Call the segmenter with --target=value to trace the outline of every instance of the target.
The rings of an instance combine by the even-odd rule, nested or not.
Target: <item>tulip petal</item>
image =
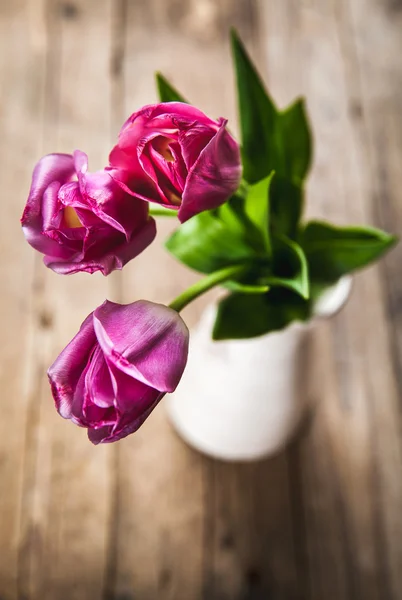
[[[108,252],[106,251],[108,240],[106,237],[103,247],[104,254],[103,255],[98,247],[99,258],[87,259],[79,257],[79,260],[63,261],[59,261],[57,257],[51,256],[44,256],[44,264],[59,274],[71,274],[83,271],[90,273],[101,271],[103,275],[107,275],[114,270],[121,270],[125,264],[139,254],[154,240],[156,233],[156,224],[154,219],[149,218],[142,228],[135,232],[132,239],[129,243],[123,242],[118,246]]]
[[[113,426],[101,426],[103,427],[89,428],[87,434],[89,439],[94,445],[98,445],[98,444],[103,442],[107,442],[113,430]]]
[[[114,396],[115,396],[111,379],[109,369],[99,344],[95,349],[90,362],[89,367],[85,375],[85,388],[91,402],[101,408],[107,408],[114,405]]]
[[[148,204],[140,201],[134,201],[130,195],[124,192],[122,188],[116,183],[111,175],[108,171],[103,170],[92,173],[88,173],[88,158],[86,154],[79,150],[75,150],[74,155],[74,162],[79,181],[80,196],[86,199],[94,213],[103,221],[126,235],[127,241],[130,239],[131,235],[138,225],[146,220],[148,213]]]
[[[100,219],[126,236],[128,242],[138,225],[146,222],[149,210],[149,206],[147,202],[133,197],[122,189],[114,180],[110,173],[105,171],[86,174],[82,179],[81,190],[82,194],[90,201],[93,213]]]
[[[99,348],[99,345],[95,343],[87,363],[81,374],[76,386],[71,407],[71,415],[69,418],[77,425],[88,428],[115,425],[117,418],[116,412],[113,401],[113,391],[110,383],[112,406],[100,406],[92,401],[93,394],[91,388],[90,382],[88,380],[88,375],[93,367],[97,365],[99,358],[104,361],[102,353]]]
[[[81,193],[79,183],[76,181],[72,182],[69,182],[62,185],[58,193],[58,197],[62,205],[77,208],[88,209],[88,203],[84,199]]]
[[[137,177],[135,169],[114,168],[114,166],[110,166],[105,169],[121,189],[133,197],[146,202],[152,202],[161,203],[156,186],[150,177],[146,174],[144,172],[140,165],[140,173]],[[121,153],[120,152],[117,146],[112,150],[112,154],[116,150],[117,153]],[[126,160],[130,166],[130,157]]]
[[[120,414],[129,413],[137,419],[146,410],[148,406],[154,402],[156,397],[160,395],[159,391],[134,378],[118,368],[114,363],[109,360],[108,363],[110,376],[113,388],[116,407]]]
[[[97,337],[108,361],[129,375],[150,386],[162,392],[170,392],[174,390],[179,382],[187,361],[189,332],[186,325],[177,312],[165,306],[146,301],[138,301],[128,305],[120,305],[107,301],[94,311],[94,325]]]
[[[179,199],[177,204],[181,204],[181,196],[187,175],[187,169],[182,158],[180,146],[177,142],[173,141],[170,144],[168,139],[158,136],[153,142],[147,144],[141,157],[141,161],[145,172],[155,181],[162,199],[167,197],[167,202],[171,201],[172,193]],[[159,143],[160,148],[154,146]]]
[[[62,187],[58,181],[52,181],[43,193],[43,200],[41,208],[42,226],[44,232],[59,226],[62,219],[63,206],[60,202],[59,195],[60,188]]]
[[[122,416],[115,426],[113,432],[113,438],[108,441],[115,441],[131,434],[137,431],[159,403],[166,393],[155,393],[153,402],[149,404],[144,411],[140,414],[136,411],[135,415],[128,413],[123,414]]]
[[[81,183],[83,176],[87,173],[88,169],[88,155],[82,151],[76,149],[73,154],[74,167],[77,174],[78,180]]]
[[[153,403],[139,416],[135,418],[132,414],[128,413],[123,415],[121,419],[113,426],[106,426],[88,429],[88,437],[91,442],[96,445],[100,443],[113,443],[137,431],[158,404],[165,394],[161,393],[155,399]]]
[[[177,208],[177,206],[171,206],[169,199],[174,193],[177,198],[181,192],[176,189],[171,181],[171,178],[166,176],[166,174],[161,170],[156,170],[153,162],[148,155],[148,148],[142,149],[139,157],[144,172],[152,181],[159,195],[158,196],[157,203],[173,208]],[[179,205],[181,200],[179,198]]]
[[[226,121],[222,121],[220,129],[200,154],[198,159],[190,170],[183,194],[182,204],[179,210],[178,217],[182,223],[202,211],[216,208],[228,199],[238,188],[241,176],[240,155],[238,145],[225,129]]]
[[[73,155],[56,154],[46,156],[35,166],[30,194],[21,221],[26,239],[36,249],[44,254],[44,264],[60,274],[67,274],[83,271],[91,273],[100,270],[105,276],[115,269],[120,269],[129,261],[145,249],[153,240],[156,234],[155,221],[149,218],[148,202],[135,199],[118,184],[106,170],[94,174],[88,173],[88,159],[86,154],[77,150]],[[78,181],[71,181],[74,175],[78,176]]]
[[[197,160],[203,150],[214,137],[218,131],[218,127],[214,123],[214,128],[207,127],[202,123],[194,123],[191,127],[181,133],[179,137],[179,142],[181,147],[183,158],[188,172]]]
[[[109,157],[110,171],[112,176],[119,185],[134,196],[172,208],[179,206],[188,171],[197,160],[201,152],[219,130],[219,123],[212,120],[194,106],[178,102],[169,102],[145,106],[127,119],[120,132],[118,143],[113,149]],[[169,154],[158,151],[158,142],[162,142],[163,149],[166,145],[172,160],[165,160]]]
[[[125,130],[131,122],[136,121],[138,115],[140,114],[146,123],[155,122],[164,129],[177,129],[196,122],[201,122],[208,126],[216,127],[216,122],[211,119],[200,110],[193,105],[181,102],[164,102],[146,106],[142,110],[132,115],[123,126],[121,132]]]
[[[32,178],[32,182],[27,203],[24,212],[22,219],[23,225],[28,226],[31,220],[40,217],[42,197],[45,191],[52,182],[58,182],[62,185],[71,179],[75,173],[73,159],[72,155],[66,154],[49,154],[42,158],[35,167]]]
[[[44,210],[47,223],[50,223],[50,206],[55,207],[57,204],[57,194],[60,186],[70,180],[74,174],[74,166],[72,156],[67,154],[49,154],[42,158],[37,164],[34,169],[31,186],[28,198],[21,220],[21,222],[24,234],[29,244],[39,251],[44,253],[53,252],[55,256],[62,257],[65,253],[58,248],[56,243],[47,237],[42,235],[43,228]]]
[[[43,196],[42,208],[46,221],[45,226],[42,221],[42,213],[36,217],[25,219],[25,211],[21,221],[24,234],[26,239],[31,246],[40,252],[46,254],[51,254],[60,259],[65,259],[71,255],[71,251],[67,248],[59,243],[53,236],[53,232],[50,213],[52,207],[57,207],[57,196],[60,185],[59,182],[52,182],[46,189]],[[56,214],[55,219],[61,219],[60,211],[56,208]]]
[[[48,370],[48,377],[51,384],[53,396],[55,401],[56,407],[60,415],[65,418],[69,418],[73,417],[72,410],[75,390],[82,374],[87,365],[96,342],[96,337],[93,324],[93,312],[83,322],[77,334],[61,353],[56,360]]]

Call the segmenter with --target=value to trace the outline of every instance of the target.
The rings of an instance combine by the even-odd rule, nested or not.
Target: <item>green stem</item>
[[[214,272],[208,275],[191,286],[171,302],[169,306],[178,312],[179,312],[192,301],[217,285],[234,278],[242,273],[247,268],[246,265],[236,265],[234,266],[230,266]]]
[[[174,210],[166,208],[162,206],[157,207],[159,208],[150,207],[149,210],[149,214],[152,216],[173,217],[177,217],[177,210]]]

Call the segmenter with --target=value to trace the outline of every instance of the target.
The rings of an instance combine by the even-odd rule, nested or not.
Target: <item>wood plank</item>
[[[89,443],[84,431],[60,419],[54,409],[45,370],[75,333],[86,315],[111,294],[111,282],[98,275],[81,274],[70,277],[61,277],[45,269],[38,256],[36,265],[32,319],[33,337],[31,352],[31,414],[25,451],[24,492],[21,511],[19,593],[22,598],[75,598],[98,597],[102,596],[109,509],[109,448],[95,448]],[[90,154],[90,168],[94,170],[104,164],[110,144],[110,92],[109,79],[111,1],[105,0],[70,4],[53,3],[49,6],[36,4],[31,12],[32,18],[39,13],[47,25],[45,32],[48,36],[46,103],[43,152],[56,151],[72,152],[77,146]]]
[[[355,119],[356,130],[366,150],[367,162],[370,168],[367,174],[372,192],[368,199],[369,209],[378,225],[395,232],[399,232],[402,224],[402,214],[399,191],[401,176],[400,167],[402,156],[402,126],[400,119],[402,73],[400,68],[402,12],[400,2],[388,2],[381,4],[369,1],[356,0],[352,6],[342,2],[338,15],[340,27],[349,31],[349,43],[345,46],[344,51],[349,70],[350,86],[360,101],[362,119]],[[402,527],[400,517],[402,498],[401,471],[402,467],[401,430],[401,410],[402,322],[399,308],[401,291],[400,272],[402,250],[399,245],[383,262],[380,271],[382,289],[378,301],[383,300],[386,321],[383,326],[387,333],[384,363],[381,370],[374,371],[374,380],[370,380],[373,391],[373,408],[379,429],[377,436],[377,458],[378,466],[375,483],[378,488],[377,508],[380,530],[379,539],[382,549],[383,578],[387,581],[386,591],[389,597],[398,598],[402,592]],[[383,346],[372,347],[371,364],[376,365],[383,350]],[[392,377],[394,381],[394,389],[390,390],[386,382]]]
[[[110,539],[110,558],[107,585],[107,598],[131,597],[135,594],[144,599],[188,597],[198,598],[202,587],[203,563],[203,460],[198,454],[187,449],[170,429],[161,405],[137,433],[116,447],[115,506],[114,537]],[[163,57],[168,47],[172,59],[179,56],[177,48],[171,47],[173,38],[167,34],[165,21],[167,8],[163,2],[140,6],[134,2],[127,5],[127,22],[119,18],[120,31],[116,30],[115,36],[125,40],[123,62],[116,75],[116,93],[119,87],[126,94],[119,100],[116,95],[117,111],[114,121],[122,123],[128,115],[143,105],[156,101],[153,72],[164,67]],[[173,223],[161,220],[158,224],[158,239],[147,251],[126,267],[123,276],[122,300],[130,302],[141,297],[160,302],[169,302],[188,282],[196,278],[195,274],[187,273],[161,248],[162,239],[172,230]]]
[[[29,322],[30,290],[32,283],[33,253],[23,241],[19,222],[30,179],[32,164],[39,150],[42,130],[46,48],[34,38],[30,25],[28,3],[22,0],[11,3],[0,2],[0,124],[1,132],[0,155],[0,174],[2,185],[2,217],[0,223],[0,246],[3,259],[0,264],[0,274],[2,283],[1,314],[0,382],[2,393],[2,416],[0,424],[0,590],[2,597],[12,600],[17,597],[18,571],[18,535],[22,485],[22,461],[27,420],[34,418],[29,410],[30,398],[35,391],[31,389],[28,380],[27,355],[31,351]]]
[[[311,598],[371,598],[398,597],[399,584],[392,584],[390,564],[394,566],[394,579],[400,552],[400,534],[395,530],[396,516],[401,504],[402,492],[400,481],[400,443],[396,380],[393,371],[387,317],[383,305],[384,294],[380,276],[384,265],[371,269],[356,278],[354,292],[348,306],[319,336],[326,353],[327,366],[321,377],[321,405],[310,436],[302,443],[296,457],[300,475],[306,523],[306,537],[303,543],[307,546]],[[306,94],[317,141],[315,165],[308,191],[314,213],[339,221],[375,223],[372,202],[375,185],[372,166],[368,159],[361,115],[362,97],[357,85],[358,76],[350,52],[354,42],[349,23],[344,15],[351,3],[344,3],[341,19],[337,3],[311,1],[298,4],[287,2],[275,5],[265,4],[266,50],[271,89],[288,103],[298,89]],[[373,16],[375,10],[366,4],[360,15],[359,23],[363,22],[363,13]],[[367,29],[362,25],[368,45],[372,48]],[[391,519],[394,526],[392,536],[389,529]],[[390,507],[393,517],[386,517]],[[392,488],[389,477],[392,471]]]
[[[117,520],[115,545],[117,549],[114,579],[115,593],[129,596],[133,588],[141,598],[230,598],[237,594],[263,593],[283,585],[285,590],[295,589],[295,572],[290,528],[291,518],[288,496],[287,463],[282,457],[255,469],[222,464],[205,459],[188,448],[171,432],[161,406],[138,433],[118,447]],[[190,99],[209,114],[229,116],[231,128],[236,129],[234,93],[230,61],[228,31],[231,24],[238,26],[249,42],[255,34],[255,16],[248,2],[227,2],[217,4],[206,2],[176,3],[175,10],[164,2],[153,2],[139,12],[138,5],[129,4],[125,67],[123,71],[127,114],[154,98],[152,71],[161,70]],[[125,269],[123,295],[125,302],[141,297],[167,302],[185,286],[198,277],[174,261],[155,243],[150,249]],[[194,323],[206,299],[183,313],[189,324]],[[160,221],[159,226],[160,241],[172,230],[172,223]],[[272,576],[267,567],[278,565],[278,572]],[[257,493],[250,490],[248,483],[257,482]],[[259,535],[262,525],[266,535],[260,540]],[[161,465],[157,464],[159,456],[166,458]],[[279,549],[272,541],[280,539]]]
[[[208,570],[205,574],[205,597],[221,599],[242,598],[298,598],[298,585],[293,540],[292,515],[289,497],[289,483],[287,457],[283,452],[277,456],[254,464],[233,464],[209,460],[208,499],[206,550]]]
[[[109,447],[94,447],[88,442],[85,432],[68,423],[61,423],[53,442],[60,450],[54,457],[52,467],[53,492],[51,509],[59,518],[59,532],[57,549],[50,546],[48,550],[56,555],[48,586],[48,597],[84,598],[89,597],[100,598],[103,592],[111,502],[110,489],[110,468],[113,450]],[[69,5],[54,4],[55,18],[59,20],[59,29],[61,37],[60,62],[60,98],[58,120],[58,148],[70,151],[77,147],[86,151],[90,159],[90,169],[95,170],[105,165],[110,144],[111,102],[110,70],[111,48],[111,19],[113,7],[111,0],[74,1],[74,10],[67,9]],[[55,277],[51,274],[56,307],[53,356],[74,334],[83,318],[107,297],[114,299],[113,280],[103,278],[99,272],[91,276],[81,274],[55,281]],[[62,496],[62,511],[58,502]]]

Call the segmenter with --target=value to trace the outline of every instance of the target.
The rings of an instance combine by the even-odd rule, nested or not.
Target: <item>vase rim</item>
[[[325,290],[319,297],[314,304],[313,315],[314,317],[325,318],[331,317],[338,313],[343,307],[349,298],[351,292],[353,279],[351,275],[347,275],[342,277],[333,285]]]

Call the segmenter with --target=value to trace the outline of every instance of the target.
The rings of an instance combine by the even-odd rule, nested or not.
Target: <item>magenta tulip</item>
[[[166,393],[174,391],[180,380],[187,361],[189,335],[187,327],[177,312],[163,305],[141,300],[128,305],[121,305],[107,301],[90,314],[83,323],[78,333],[62,352],[48,371],[49,378],[56,407],[60,415],[87,429],[89,440],[95,444],[116,441],[136,431]]]
[[[85,154],[76,150],[74,156],[66,154],[50,154],[41,159],[34,169],[31,188],[26,206],[21,221],[26,240],[36,249],[45,255],[44,262],[48,267],[61,274],[69,274],[81,271],[92,273],[99,270],[105,275],[116,269],[121,269],[123,265],[143,251],[154,239],[156,232],[155,223],[148,213],[148,203],[133,197],[117,185],[109,173],[105,171],[87,173],[88,160]]]
[[[122,127],[117,144],[112,151],[109,158],[111,174],[124,190],[138,198],[157,203],[169,208],[178,209],[178,217],[182,223],[202,211],[215,208],[227,200],[236,190],[240,184],[241,168],[239,146],[226,129],[226,122],[223,118],[215,122],[193,106],[178,102],[171,102],[146,106],[131,116]]]

